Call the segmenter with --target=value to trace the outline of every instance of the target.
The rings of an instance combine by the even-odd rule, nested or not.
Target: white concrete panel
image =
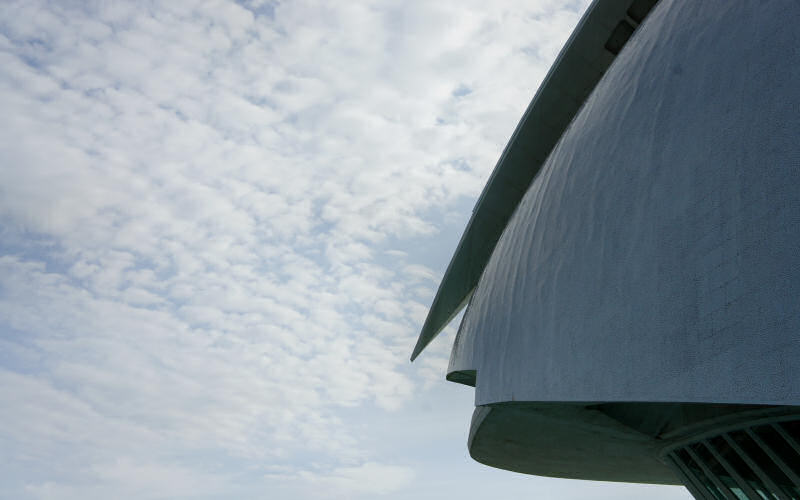
[[[800,208],[800,3],[792,1],[661,1],[629,41],[561,139],[528,190],[495,249],[464,316],[450,368],[477,369],[476,405],[510,401],[659,401],[800,404]]]

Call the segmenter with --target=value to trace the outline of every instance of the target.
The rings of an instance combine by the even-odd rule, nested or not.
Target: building
[[[526,111],[481,196],[439,288],[411,359],[416,358],[433,337],[466,305],[450,359],[447,380],[475,386],[475,406],[468,441],[471,456],[483,464],[524,473],[567,478],[684,485],[699,499],[800,499],[800,2],[787,0],[596,0],[578,25]]]

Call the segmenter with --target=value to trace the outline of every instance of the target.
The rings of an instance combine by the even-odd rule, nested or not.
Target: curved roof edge
[[[677,402],[618,402],[597,404],[590,402],[551,402],[545,403],[523,402],[509,402],[476,407],[473,413],[468,440],[468,449],[472,458],[485,465],[526,474],[574,479],[661,484],[681,484],[682,480],[662,457],[674,449],[754,424],[760,425],[797,418],[800,413],[799,406]]]
[[[472,215],[446,271],[432,304],[411,357],[412,362],[466,304],[497,242],[528,187],[580,108],[634,31],[658,0],[594,0],[567,41],[524,114],[509,142],[506,146],[477,202]]]

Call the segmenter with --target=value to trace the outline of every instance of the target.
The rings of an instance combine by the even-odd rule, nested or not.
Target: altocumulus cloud
[[[0,434],[2,498],[298,498],[345,498],[401,492],[415,481],[415,457],[372,448],[352,419],[354,411],[389,419],[412,418],[415,398],[436,392],[448,357],[446,341],[437,344],[410,370],[406,361],[442,270],[442,262],[426,260],[422,247],[448,255],[455,240],[441,244],[443,227],[460,226],[527,102],[587,2],[494,2],[448,1],[322,2],[204,1],[156,2],[24,0],[0,3]]]

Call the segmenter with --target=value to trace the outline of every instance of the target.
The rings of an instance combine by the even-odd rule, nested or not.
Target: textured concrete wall
[[[476,405],[510,401],[659,401],[800,404],[800,40],[800,1],[662,0],[628,43],[574,120],[528,190],[494,252],[464,316],[451,361],[451,370],[477,370]]]

